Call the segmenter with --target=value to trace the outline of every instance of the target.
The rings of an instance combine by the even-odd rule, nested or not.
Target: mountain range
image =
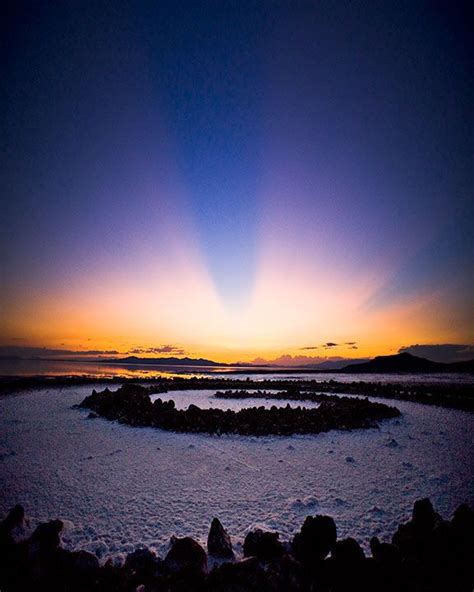
[[[356,373],[442,373],[446,372],[457,373],[474,373],[474,360],[470,360],[462,362],[444,363],[436,362],[407,353],[400,353],[400,354],[384,356],[378,356],[371,360],[366,362],[348,365],[342,368],[339,372]]]
[[[363,358],[346,363],[342,360],[336,361],[330,360],[320,363],[291,368],[292,371],[333,372],[350,373],[444,373],[448,372],[455,373],[474,373],[474,360],[461,362],[447,363],[436,362],[407,353],[400,353],[395,355],[379,356],[372,359]],[[217,367],[249,367],[273,369],[277,371],[283,368],[275,365],[256,365],[240,363],[234,364],[221,363],[201,358],[180,358],[172,357],[150,358],[141,358],[134,355],[119,359],[102,359],[101,362],[121,364],[172,366]]]
[[[255,364],[242,362],[234,363],[224,363],[202,358],[178,357],[141,357],[133,355],[121,358],[113,357],[75,358],[31,356],[26,357],[15,355],[0,355],[0,360],[8,361],[33,360],[111,364],[127,366],[131,365],[172,367],[179,366],[187,367],[216,368],[241,369],[245,369],[255,372],[259,369],[266,372],[310,372],[314,373],[323,372],[330,372],[358,374],[365,373],[474,373],[474,359],[465,361],[447,363],[437,362],[405,352],[393,355],[379,356],[372,359],[364,358],[354,359],[326,360],[318,363],[295,366],[287,366],[270,363]]]

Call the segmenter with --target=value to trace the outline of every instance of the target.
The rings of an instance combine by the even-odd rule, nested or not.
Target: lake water
[[[253,369],[250,373],[243,368],[171,366],[129,365],[80,361],[26,360],[0,360],[0,376],[87,376],[101,378],[121,377],[134,378],[146,378],[180,376],[185,377],[195,376],[232,377],[244,380],[248,377],[254,380],[283,379],[294,380],[300,379],[321,381],[334,380],[341,382],[361,381],[370,382],[403,383],[441,383],[474,384],[474,375],[470,374],[439,373],[435,374],[343,374],[332,372],[319,373],[299,371],[273,373],[269,371],[259,373]]]

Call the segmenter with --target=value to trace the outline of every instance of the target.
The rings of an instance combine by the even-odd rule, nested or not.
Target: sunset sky
[[[391,353],[411,344],[474,344],[474,240],[474,204],[472,36],[463,3],[405,2],[261,1],[217,2],[133,2],[121,1],[14,3],[3,25],[1,160],[2,193],[1,238],[1,345],[82,351],[201,356],[228,362],[278,358],[283,355],[360,357]]]

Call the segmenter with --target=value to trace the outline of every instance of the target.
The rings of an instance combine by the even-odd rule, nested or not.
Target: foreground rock
[[[256,529],[246,536],[243,547],[245,558],[239,561],[227,561],[208,570],[207,556],[202,546],[190,537],[172,537],[169,550],[163,561],[148,549],[138,549],[129,554],[122,563],[107,561],[101,566],[95,556],[84,551],[66,551],[60,547],[61,520],[56,520],[39,525],[29,538],[18,540],[16,534],[24,519],[23,507],[17,505],[0,524],[0,591],[7,592],[42,590],[58,592],[160,592],[233,592],[342,592],[357,590],[368,592],[472,592],[474,581],[474,511],[466,505],[459,506],[451,521],[443,520],[434,510],[428,499],[416,501],[411,521],[398,527],[391,543],[381,542],[374,536],[370,542],[372,557],[366,557],[358,542],[352,538],[338,540],[336,526],[332,518],[325,516],[308,516],[292,542],[281,542],[277,534]],[[231,553],[230,539],[218,520],[214,520],[209,535],[209,551],[214,554]]]
[[[244,556],[247,557],[253,556],[263,561],[269,561],[277,559],[283,555],[284,549],[282,543],[280,542],[278,533],[267,532],[257,529],[247,534],[245,538],[243,548]]]
[[[184,575],[197,579],[200,579],[207,574],[208,570],[207,559],[206,553],[201,545],[193,539],[189,537],[178,538],[172,536],[171,543],[171,547],[164,561],[164,566],[170,573]]]
[[[207,547],[209,555],[222,558],[233,558],[234,554],[230,537],[218,519],[214,518],[211,524],[207,542]]]
[[[314,395],[313,400],[319,403],[319,408],[290,407],[276,408],[254,407],[237,411],[214,409],[203,409],[191,404],[187,410],[177,410],[173,401],[163,401],[159,398],[152,403],[150,399],[150,390],[142,386],[127,384],[115,391],[106,390],[99,392],[94,391],[81,402],[80,407],[87,408],[105,418],[134,426],[150,426],[178,432],[202,432],[214,434],[227,433],[258,436],[271,435],[314,434],[335,429],[347,430],[376,427],[381,420],[400,416],[399,410],[393,407],[359,398],[322,395]]]
[[[300,532],[296,534],[293,540],[293,550],[295,555],[302,563],[309,564],[322,561],[328,555],[335,544],[337,539],[337,534],[336,525],[333,519],[327,516],[315,516],[317,517],[308,516],[305,520]]]

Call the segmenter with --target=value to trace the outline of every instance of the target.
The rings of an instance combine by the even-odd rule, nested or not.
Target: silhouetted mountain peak
[[[214,361],[201,358],[195,358],[183,357],[185,358],[171,357],[143,358],[131,355],[124,358],[117,358],[109,361],[109,362],[126,364],[149,365],[178,366],[225,366],[228,364],[214,362]]]
[[[435,362],[421,357],[415,356],[407,352],[403,352],[395,355],[377,356],[373,359],[364,363],[345,366],[341,371],[353,373],[427,373],[447,372],[474,372],[474,361],[450,363],[445,363]]]

